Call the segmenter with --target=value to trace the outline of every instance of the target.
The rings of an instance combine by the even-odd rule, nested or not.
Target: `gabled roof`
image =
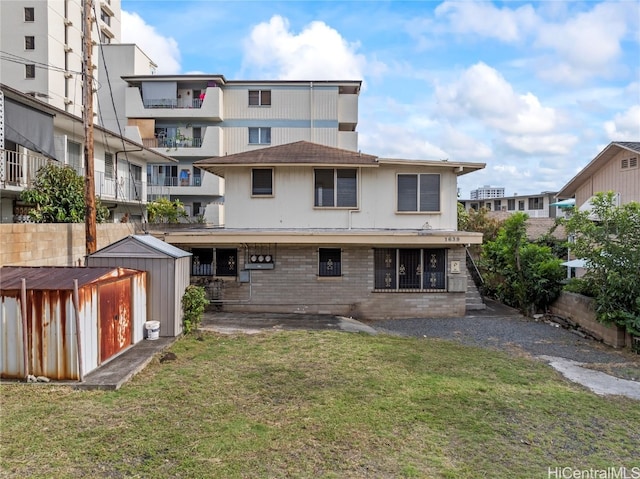
[[[183,250],[150,235],[130,235],[91,254],[92,257],[124,257],[147,258],[164,258],[169,257],[176,258],[180,258],[193,255],[191,253]]]
[[[383,164],[401,166],[453,168],[457,176],[484,168],[485,163],[473,163],[426,160],[390,159],[348,150],[327,146],[305,141],[299,141],[292,143],[270,147],[219,157],[215,157],[194,162],[194,164],[200,168],[220,176],[224,177],[226,168],[233,167],[260,166],[292,166],[297,165],[369,167],[378,167]]]
[[[224,168],[237,166],[298,165],[302,164],[315,165],[354,166],[377,166],[377,157],[373,155],[363,154],[359,152],[331,147],[305,141],[300,141],[292,143],[264,148],[219,157],[215,157],[194,162],[199,168],[212,172],[220,176],[224,176]]]
[[[612,142],[606,147],[559,191],[556,196],[559,198],[568,198],[574,196],[576,192],[582,184],[616,155],[622,150],[626,150],[635,153],[640,153],[640,142]]]

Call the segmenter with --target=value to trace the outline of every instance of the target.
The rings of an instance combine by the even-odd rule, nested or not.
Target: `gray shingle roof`
[[[299,141],[293,143],[265,148],[201,160],[193,163],[201,168],[208,166],[238,166],[250,164],[263,164],[267,165],[284,164],[320,164],[343,165],[376,165],[377,156],[365,154],[359,152],[331,147],[304,141]]]

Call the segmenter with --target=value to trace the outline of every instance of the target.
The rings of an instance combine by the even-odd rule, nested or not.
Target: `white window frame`
[[[437,173],[398,173],[396,176],[396,213],[403,214],[437,214],[441,213],[442,203],[442,181],[441,174]],[[416,177],[416,204],[415,209],[400,209],[400,177],[404,177]],[[422,177],[428,177],[437,178],[438,187],[437,198],[437,209],[421,209],[424,207],[421,203],[421,191]]]
[[[357,209],[359,196],[358,194],[359,184],[359,176],[357,168],[314,168],[313,182],[314,202],[314,208],[338,208]],[[338,171],[352,171],[355,175],[355,203],[353,204],[339,205],[341,187],[338,175]],[[321,197],[319,197],[319,192],[317,182],[317,173],[320,171],[332,171],[332,184],[333,194],[332,203],[329,205],[324,205]]]
[[[271,144],[271,127],[248,127],[248,143],[251,145],[258,145]],[[256,142],[251,140],[252,135],[251,134],[252,130],[257,131],[258,135],[258,141]]]

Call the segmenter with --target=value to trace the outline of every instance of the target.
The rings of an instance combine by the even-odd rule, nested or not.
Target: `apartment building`
[[[531,218],[554,218],[558,216],[561,211],[558,206],[553,204],[556,202],[556,192],[546,192],[527,195],[519,195],[505,196],[496,198],[470,199],[460,199],[459,202],[464,206],[467,211],[471,209],[478,211],[483,208],[493,212],[501,212],[507,214],[518,212],[526,213]]]
[[[118,89],[116,98],[124,107],[124,117],[118,121],[125,122],[127,136],[151,148],[177,159],[178,165],[149,165],[147,172],[150,200],[161,197],[180,199],[191,216],[205,222],[220,225],[224,224],[222,201],[225,186],[222,179],[197,167],[194,162],[207,158],[223,156],[301,141],[353,151],[357,151],[358,98],[362,81],[246,81],[228,80],[222,75],[142,75],[122,76],[127,85],[123,97]]]
[[[492,198],[499,198],[504,197],[505,193],[505,187],[492,187],[488,185],[470,191],[470,200],[480,200]]]
[[[1,81],[5,85],[32,96],[54,107],[76,116],[81,116],[83,111],[83,85],[84,17],[83,10],[84,0],[2,0],[0,4],[0,43],[2,47],[0,62]],[[119,42],[121,31],[121,0],[97,0],[91,3],[95,20],[92,36],[93,44]],[[94,65],[98,65],[98,48],[94,46],[93,53]],[[94,79],[101,82],[101,72],[96,68],[94,72]]]

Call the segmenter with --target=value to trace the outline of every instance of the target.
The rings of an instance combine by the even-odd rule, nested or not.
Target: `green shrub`
[[[190,285],[186,289],[182,298],[183,320],[183,325],[184,333],[187,334],[198,329],[200,323],[206,306],[209,302],[204,288],[200,286]]]

